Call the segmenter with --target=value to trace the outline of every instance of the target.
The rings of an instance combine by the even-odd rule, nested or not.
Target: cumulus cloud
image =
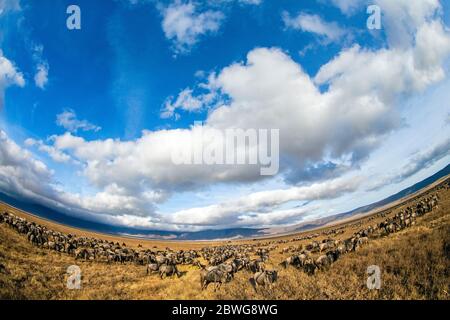
[[[194,90],[190,88],[185,88],[175,97],[169,97],[165,102],[161,114],[161,118],[169,118],[174,117],[177,119],[181,116],[177,111],[182,110],[186,112],[198,112],[203,110],[212,108],[224,102],[217,90],[219,90],[215,84],[215,74],[211,74],[206,83],[202,83],[198,86],[197,91],[201,91],[201,93],[194,93]]]
[[[210,34],[216,33],[219,29],[224,19],[224,15],[221,11],[207,10],[201,13],[194,2],[185,2],[178,0],[166,7],[162,7],[160,10],[163,17],[162,26],[166,38],[173,42],[175,53],[187,53],[199,41],[200,37]]]
[[[347,31],[339,26],[336,22],[329,22],[325,21],[319,16],[314,14],[300,13],[297,16],[293,17],[287,12],[285,11],[282,15],[283,20],[285,27],[305,32],[309,32],[317,35],[323,38],[328,42],[334,42],[339,40],[347,34]]]
[[[37,66],[37,71],[34,78],[35,84],[35,85],[41,89],[44,89],[48,81],[48,77],[49,67],[47,63],[42,63]]]
[[[29,138],[25,140],[25,145],[28,147],[37,146],[38,150],[45,153],[49,155],[50,158],[57,162],[66,163],[70,161],[72,159],[68,155],[52,146],[46,144],[41,140],[37,140],[30,138]]]
[[[202,37],[215,34],[219,31],[226,17],[226,14],[232,4],[238,4],[244,6],[259,6],[264,0],[212,0],[201,2],[189,0],[170,0],[168,5],[160,1],[146,0],[116,0],[131,5],[147,4],[154,1],[163,18],[162,23],[162,28],[167,39],[171,41],[173,45],[173,49],[176,54],[187,54],[200,41]]]
[[[390,47],[399,47],[404,49],[413,45],[417,30],[424,24],[433,20],[441,13],[442,8],[439,0],[398,0],[394,1],[388,0],[330,0],[332,4],[341,10],[344,14],[349,15],[356,13],[356,9],[360,8],[364,10],[370,5],[379,5],[383,16],[382,21],[382,29],[386,34],[388,43]]]
[[[0,109],[4,104],[4,92],[7,87],[14,85],[21,87],[25,86],[25,81],[23,75],[16,67],[13,63],[4,56],[0,49]]]
[[[21,148],[14,142],[10,139],[4,131],[0,130],[0,189],[16,195],[18,194],[27,196],[33,199],[37,199],[50,191],[51,178],[52,173],[43,162],[34,159],[31,153]]]
[[[252,225],[271,224],[281,223],[293,218],[298,217],[307,212],[305,208],[284,209],[276,210],[277,206],[293,201],[310,201],[324,199],[332,199],[349,192],[356,190],[360,183],[360,179],[337,179],[323,183],[318,183],[307,186],[258,192],[246,195],[240,198],[229,200],[223,203],[199,208],[193,208],[173,213],[169,217],[169,221],[176,224],[185,223],[183,224],[204,225],[209,226],[218,224],[223,225]]]
[[[123,225],[124,220],[131,216],[140,217],[140,221],[148,227],[160,227],[170,228],[170,226],[158,224],[158,219],[154,212],[153,204],[159,201],[161,195],[156,192],[148,191],[141,194],[129,194],[122,188],[113,184],[91,195],[85,195],[67,192],[54,180],[54,172],[41,161],[36,159],[32,153],[21,147],[8,137],[5,131],[0,130],[0,191],[10,195],[29,199],[66,213],[100,221]],[[26,144],[34,144],[39,142],[28,140]]]
[[[206,140],[196,139],[191,137],[203,136],[203,132],[209,130],[207,126],[196,125],[189,129],[161,130],[152,132],[144,131],[141,137],[134,141],[123,141],[110,139],[89,141],[69,133],[53,137],[54,145],[57,149],[70,153],[81,162],[85,164],[84,174],[92,184],[100,188],[113,184],[120,185],[133,192],[141,191],[146,189],[165,190],[169,192],[186,190],[217,182],[243,182],[256,181],[261,179],[259,165],[176,165],[172,159],[175,152],[187,154],[192,150],[201,147],[202,142],[211,147],[216,144],[222,147],[224,143],[217,139],[210,139],[209,135],[205,135]],[[236,152],[243,152],[243,150],[236,150]]]
[[[161,118],[169,118],[175,116],[178,118],[178,114],[175,113],[176,109],[181,109],[189,112],[198,111],[202,109],[204,105],[204,103],[200,97],[194,97],[192,89],[187,88],[187,89],[182,90],[174,102],[170,97],[165,103],[164,108],[161,114]]]
[[[215,109],[210,113],[207,122],[211,126],[223,128],[235,126],[242,128],[280,128],[280,147],[285,165],[295,168],[307,168],[310,163],[318,163],[327,158],[336,164],[348,164],[355,163],[365,158],[370,150],[377,145],[382,136],[397,126],[395,112],[389,106],[378,100],[378,92],[371,90],[360,92],[352,92],[347,88],[336,90],[331,85],[329,91],[322,93],[311,78],[285,53],[278,49],[263,48],[254,50],[248,54],[246,63],[238,63],[224,69],[215,80],[221,86],[223,93],[231,98],[231,103]]]
[[[91,131],[98,132],[102,128],[91,123],[86,120],[81,120],[77,119],[76,113],[72,110],[68,109],[57,115],[56,124],[62,127],[71,132],[76,132],[81,129],[83,131]]]
[[[381,7],[383,15],[383,28],[386,33],[388,42],[391,47],[409,48],[413,44],[418,30],[431,21],[438,22],[439,20],[435,18],[441,8],[439,0],[424,0],[418,1],[400,0],[396,1],[384,0],[375,0],[373,3]]]

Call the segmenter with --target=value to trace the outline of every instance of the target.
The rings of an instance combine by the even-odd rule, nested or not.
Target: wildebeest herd
[[[308,274],[312,274],[318,270],[327,268],[344,254],[349,252],[356,251],[363,245],[369,242],[369,238],[374,238],[386,236],[392,233],[400,231],[415,224],[416,218],[432,211],[438,205],[438,196],[434,195],[423,198],[415,204],[407,207],[403,210],[398,211],[393,217],[387,218],[383,221],[360,230],[347,239],[341,240],[334,240],[330,238],[322,240],[322,242],[314,241],[307,245],[298,252],[289,257],[284,261],[280,265],[286,268],[290,265],[303,270]],[[385,217],[386,213],[383,212],[378,214],[381,217]],[[315,252],[318,256],[314,256]]]
[[[209,283],[214,283],[216,289],[222,284],[232,281],[236,273],[246,269],[254,275],[248,280],[254,288],[271,286],[279,279],[277,270],[267,268],[266,263],[272,251],[277,250],[281,244],[303,240],[312,240],[306,244],[294,245],[282,248],[280,253],[288,253],[292,254],[278,265],[284,268],[291,266],[311,275],[320,270],[326,269],[344,254],[357,250],[372,238],[382,237],[414,225],[417,218],[433,210],[438,204],[439,199],[437,195],[429,193],[408,201],[409,206],[392,215],[388,212],[384,211],[370,217],[368,221],[378,218],[384,218],[381,222],[373,224],[361,229],[348,238],[338,240],[330,237],[344,232],[344,228],[351,226],[356,227],[360,226],[361,222],[345,225],[315,233],[298,237],[288,240],[269,240],[252,243],[230,244],[215,246],[208,246],[198,250],[181,250],[175,251],[169,248],[162,250],[143,249],[140,244],[137,249],[129,248],[123,243],[114,242],[88,237],[80,237],[73,234],[64,234],[17,216],[11,213],[5,212],[0,214],[0,224],[4,223],[21,234],[25,235],[30,243],[41,248],[52,250],[70,255],[77,259],[108,263],[133,263],[146,267],[147,274],[157,274],[162,278],[173,276],[180,277],[184,274],[178,270],[178,265],[191,265],[200,269],[200,283],[202,289],[206,289]],[[326,236],[321,242],[312,239],[320,236]]]

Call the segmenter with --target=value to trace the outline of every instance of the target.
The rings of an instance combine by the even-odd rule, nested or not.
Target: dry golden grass
[[[268,267],[273,267],[279,270],[279,280],[273,288],[259,289],[257,294],[249,284],[250,273],[246,271],[237,272],[234,280],[215,291],[212,285],[206,291],[201,291],[198,268],[191,266],[179,266],[184,275],[180,278],[159,279],[156,275],[147,276],[144,266],[112,264],[93,262],[75,261],[72,257],[32,246],[26,239],[5,225],[0,225],[0,299],[7,299],[441,299],[448,300],[450,289],[450,191],[443,190],[438,192],[441,199],[438,209],[418,219],[415,226],[384,238],[375,239],[358,251],[343,256],[327,270],[310,276],[292,267],[284,270],[277,264],[290,254],[279,254],[281,248],[302,243],[298,242],[284,244],[271,253]],[[66,289],[67,267],[76,263],[82,269],[82,287],[79,291]],[[381,269],[382,286],[380,290],[368,290],[366,286],[366,270],[369,265],[378,265]],[[361,227],[348,227],[345,233],[338,238],[347,236]],[[363,225],[372,224],[377,220],[369,221],[366,217],[361,220]],[[160,245],[166,247],[167,243],[161,242]],[[189,243],[181,243],[184,248]]]

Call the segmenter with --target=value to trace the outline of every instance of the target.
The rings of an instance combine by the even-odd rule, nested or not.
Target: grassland
[[[271,253],[267,266],[275,268],[279,271],[279,279],[273,288],[262,288],[255,292],[249,283],[250,273],[244,270],[237,273],[234,280],[215,291],[212,285],[203,292],[200,287],[199,269],[193,266],[179,266],[184,275],[179,278],[160,279],[156,274],[147,276],[145,267],[132,264],[125,265],[83,261],[75,261],[73,257],[32,246],[26,239],[5,225],[0,225],[0,299],[7,299],[439,299],[448,300],[450,289],[450,190],[440,190],[439,194],[440,200],[438,208],[417,220],[417,225],[386,237],[372,240],[358,251],[347,254],[332,265],[329,269],[310,276],[294,268],[283,269],[277,265],[288,253],[282,254],[281,249],[293,244],[305,243],[308,241],[281,244],[278,249]],[[203,243],[151,241],[144,242],[133,239],[121,239],[133,247],[139,243],[146,247],[197,248],[218,243]],[[79,291],[66,289],[67,267],[76,263],[82,269],[82,287]],[[368,265],[378,265],[381,270],[381,290],[370,290],[366,288],[367,270]],[[365,225],[376,222],[366,216],[360,219],[359,224],[355,226],[355,221],[349,222],[340,238],[346,237]],[[404,205],[400,202],[393,211],[397,210]],[[282,237],[288,239],[299,235],[293,235]],[[69,228],[56,224],[56,228]]]

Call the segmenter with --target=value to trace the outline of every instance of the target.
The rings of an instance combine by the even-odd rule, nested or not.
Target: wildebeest
[[[264,263],[262,260],[258,258],[258,259],[250,261],[247,265],[247,269],[254,273],[257,272],[264,271],[265,268]]]
[[[147,271],[146,269],[147,275],[150,273],[155,273],[159,271],[159,265],[156,263],[152,263],[147,265]]]
[[[177,265],[162,265],[159,268],[159,272],[161,280],[162,279],[165,277],[176,275],[181,278],[181,274],[178,270],[176,266]]]
[[[328,255],[322,255],[318,257],[315,262],[316,265],[319,269],[323,269],[329,267],[331,265],[331,261]]]
[[[278,275],[277,271],[275,270],[267,270],[260,272],[256,272],[253,277],[249,279],[249,280],[255,291],[257,291],[257,287],[261,286],[265,287],[266,286],[271,286],[277,281]]]
[[[75,259],[94,260],[95,260],[95,251],[92,249],[84,248],[80,248],[76,250],[75,251]]]
[[[217,267],[209,267],[211,268],[201,270],[200,273],[200,278],[201,286],[202,290],[206,289],[209,283],[215,283],[216,285],[214,290],[216,290],[221,284],[226,283],[232,280],[232,275],[225,270],[221,268]]]

